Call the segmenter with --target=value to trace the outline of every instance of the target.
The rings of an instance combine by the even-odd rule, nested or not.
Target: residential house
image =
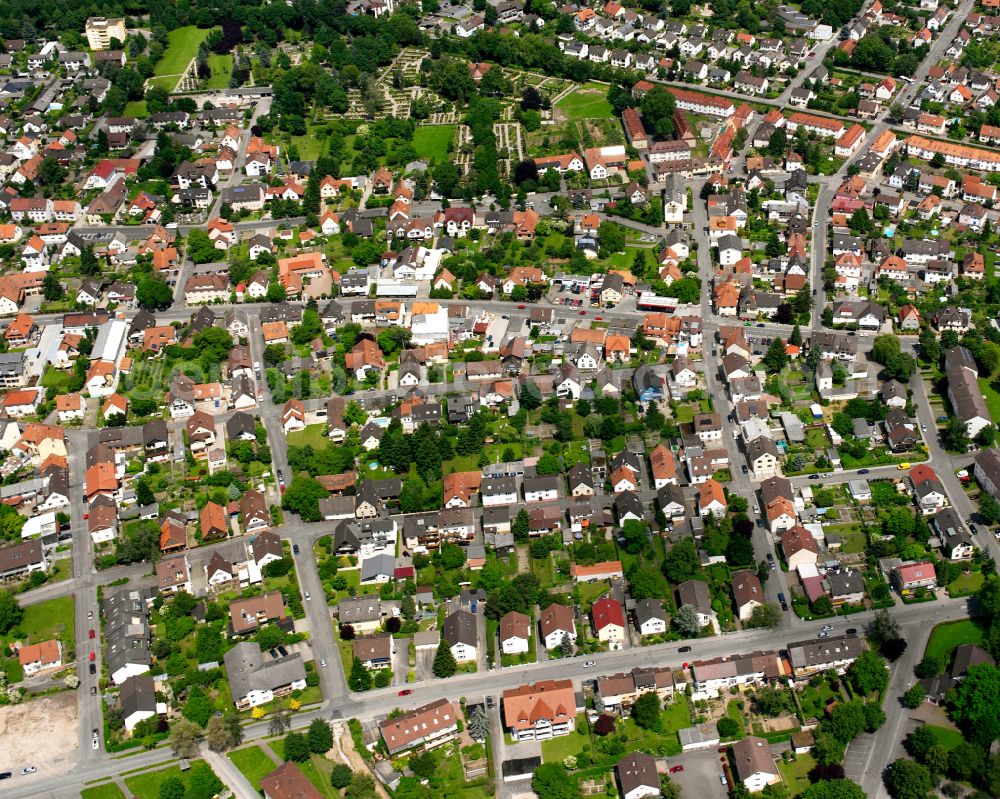
[[[577,713],[577,703],[572,681],[566,679],[540,681],[536,683],[505,690],[502,695],[503,722],[514,741],[526,741],[545,740],[570,733],[574,730]]]

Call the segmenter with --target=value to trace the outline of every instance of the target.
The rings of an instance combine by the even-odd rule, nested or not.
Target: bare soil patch
[[[14,771],[28,765],[35,765],[39,771],[32,778],[65,772],[78,761],[78,721],[76,695],[72,692],[63,692],[14,705],[0,706],[0,749],[3,753],[3,766]]]

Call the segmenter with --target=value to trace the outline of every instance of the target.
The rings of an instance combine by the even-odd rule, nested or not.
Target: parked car
[[[90,662],[95,662],[96,659],[96,655],[94,651],[89,652],[89,658]]]
[[[411,694],[412,694],[412,689],[403,689],[398,692],[399,697],[400,696],[407,696]]]
[[[89,628],[89,638],[94,640],[95,636],[95,631],[92,627],[90,630]]]
[[[89,673],[92,675],[96,674],[96,663],[90,663],[89,666]]]
[[[684,769],[683,765],[677,765],[670,768],[669,771],[670,774],[674,774],[682,772]]]
[[[693,647],[689,646],[684,646],[678,649],[678,653],[686,653],[691,651]]]
[[[300,553],[300,549],[298,544],[293,544],[293,554],[297,555]]]
[[[92,695],[96,695],[97,693],[97,686],[91,686],[90,690],[90,694]]]
[[[30,765],[22,768],[21,773],[22,775],[26,775],[34,773],[37,771],[36,766]]]
[[[863,468],[865,469],[860,469],[857,474],[867,474],[871,471],[867,468]]]
[[[596,666],[596,662],[591,660],[587,661],[583,664],[583,668],[588,668]]]
[[[858,630],[859,629],[855,628],[851,627],[852,628],[847,628],[845,631],[846,634],[857,634]]]

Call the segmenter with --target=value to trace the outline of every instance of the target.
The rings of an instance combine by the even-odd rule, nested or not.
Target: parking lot
[[[847,778],[856,782],[860,782],[863,775],[864,767],[874,742],[874,736],[866,733],[860,735],[851,742],[846,751],[843,762],[843,767]]]
[[[707,797],[726,797],[728,788],[719,780],[723,771],[720,759],[726,756],[717,752],[715,747],[704,750],[689,752],[666,760],[668,769],[677,765],[683,765],[683,771],[670,775],[671,779],[679,785],[683,796],[696,796],[700,799]]]

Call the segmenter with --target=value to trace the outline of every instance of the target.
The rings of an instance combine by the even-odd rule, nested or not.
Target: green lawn
[[[413,138],[413,145],[419,157],[424,160],[441,162],[447,159],[450,145],[454,137],[455,125],[431,125],[416,127]]]
[[[981,588],[984,581],[984,577],[981,572],[969,572],[971,573],[961,575],[955,580],[947,586],[949,596],[956,597],[969,595],[975,593]]]
[[[691,424],[695,413],[695,408],[689,404],[683,404],[677,406],[674,416],[678,425]]]
[[[148,112],[145,100],[135,100],[127,103],[125,109],[125,115],[134,117],[139,119],[148,117]]]
[[[568,756],[577,756],[582,750],[593,756],[589,738],[586,734],[587,724],[585,717],[581,714],[577,719],[575,731],[567,735],[559,736],[541,742],[541,749],[543,761],[547,763],[560,762]],[[581,729],[585,734],[580,734]]]
[[[228,54],[212,54],[208,56],[208,65],[211,71],[211,76],[206,83],[207,88],[212,89],[223,89],[228,88],[233,66],[233,55]]]
[[[806,431],[805,444],[807,448],[815,450],[822,450],[831,445],[830,441],[824,429],[820,428],[811,428]]]
[[[813,757],[808,754],[804,754],[787,763],[777,759],[778,768],[785,786],[788,790],[788,795],[795,796],[803,792],[810,785],[808,774],[815,764]]]
[[[859,524],[854,523],[848,524],[839,524],[829,525],[824,529],[828,534],[832,533],[840,536],[842,540],[842,546],[841,551],[846,554],[854,554],[863,552],[867,543],[867,539],[865,534]]]
[[[955,748],[964,741],[964,736],[959,730],[951,728],[934,725],[925,725],[933,733],[938,744],[949,751]]]
[[[160,784],[169,777],[180,777],[187,784],[186,775],[191,772],[182,772],[178,766],[171,766],[164,769],[142,773],[125,779],[126,785],[137,799],[159,799],[160,793]],[[192,765],[203,761],[192,761]]]
[[[55,369],[54,367],[48,367],[43,374],[39,384],[43,387],[59,389],[59,393],[67,393],[69,383],[72,376],[68,370]]]
[[[75,615],[73,597],[61,597],[26,607],[24,611],[24,617],[19,627],[25,634],[29,643],[37,643],[54,638],[64,632],[66,641],[72,641],[74,636],[73,632]]]
[[[82,799],[126,799],[120,788],[113,781],[105,784],[83,789],[81,792]]]
[[[1000,421],[1000,381],[991,383],[989,379],[981,376],[978,381],[991,416],[995,423]]]
[[[308,426],[302,430],[289,433],[287,437],[287,442],[289,446],[303,447],[309,445],[316,449],[324,449],[332,443],[326,434],[326,424],[316,424]]]
[[[666,705],[663,713],[664,725],[664,729],[670,731],[674,731],[691,726],[691,718],[689,700],[684,694],[680,694],[676,700]]]
[[[729,718],[738,724],[740,729],[739,738],[745,737],[746,731],[746,726],[737,702],[736,700],[731,700],[727,705],[726,714]]]
[[[157,85],[163,85],[171,91],[175,88],[177,81],[190,62],[197,54],[199,46],[209,33],[209,29],[200,29],[193,26],[186,26],[169,32],[169,45],[165,51],[161,60],[157,63],[154,74]],[[167,76],[171,77],[171,81],[160,81],[159,79]]]
[[[316,136],[313,130],[309,128],[306,135],[291,136],[291,144],[295,146],[298,151],[300,160],[315,160],[322,154],[322,150],[325,145],[325,141]]]
[[[959,645],[967,643],[982,645],[984,638],[984,632],[982,624],[975,620],[968,619],[940,624],[933,629],[925,651],[925,656],[940,658],[947,668],[953,651]]]
[[[161,87],[172,93],[179,79],[179,76],[172,75],[170,76],[155,77],[148,80],[148,84],[150,87],[155,86]]]
[[[275,767],[270,757],[258,746],[253,746],[231,752],[227,756],[254,787],[259,789],[259,783],[261,779],[273,771]]]
[[[590,83],[579,87],[558,102],[556,108],[563,112],[569,120],[591,119],[598,118],[609,118],[614,115],[613,110],[607,99],[607,87],[603,85]]]
[[[607,580],[600,580],[590,583],[580,583],[581,607],[589,611],[590,605],[602,595],[610,591],[610,582]]]
[[[799,701],[805,718],[822,718],[828,700],[837,697],[827,680],[823,680],[817,687],[807,686],[799,691]]]

